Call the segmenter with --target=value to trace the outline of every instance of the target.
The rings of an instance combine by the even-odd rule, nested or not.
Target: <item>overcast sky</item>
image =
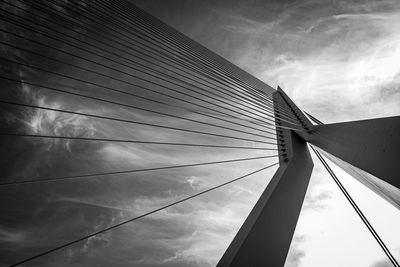
[[[254,75],[273,87],[280,85],[300,107],[326,123],[400,115],[400,30],[400,3],[396,1],[203,1],[177,1],[173,4],[157,1],[139,1],[141,6],[168,23]],[[333,184],[315,157],[315,169],[303,211],[288,259],[287,266],[391,266],[360,222]],[[340,169],[334,168],[359,200],[362,207],[398,258],[400,254],[399,230],[400,212],[361,186]]]
[[[134,3],[273,87],[280,85],[299,106],[325,123],[400,115],[400,30],[400,1],[179,1],[142,0]],[[105,177],[100,178],[1,188],[0,201],[0,264],[7,265],[70,240],[136,216],[186,196],[276,162],[276,158],[239,163]],[[276,169],[272,168],[226,187],[98,236],[32,262],[30,266],[215,266]],[[269,155],[275,152],[159,147],[146,145],[10,138],[1,139],[2,181],[134,169]],[[374,267],[391,266],[377,244],[348,204],[324,169],[314,156],[315,167],[287,261],[286,266],[369,266]],[[79,92],[157,111],[164,111],[187,118],[215,123],[211,120],[183,109],[176,109],[134,99],[93,86],[45,74],[36,70],[7,63],[3,65],[1,72],[19,78],[19,83],[3,82],[2,99],[50,107],[198,130],[210,129],[194,123],[160,116],[111,104],[107,104],[37,88],[22,81],[44,82],[67,91]],[[169,142],[191,142],[257,146],[260,144],[186,134],[168,130],[155,131],[151,127],[101,120],[70,114],[2,106],[2,130],[39,134],[150,140]],[[336,172],[395,256],[400,260],[400,212],[334,166]],[[3,46],[1,56],[34,64],[47,69],[82,77],[82,71]],[[7,42],[83,66],[88,65],[57,52],[44,49],[13,37],[1,35]],[[131,88],[126,84],[84,72],[85,79],[128,92]],[[157,94],[136,90],[141,95],[173,105],[179,103]],[[53,42],[57,48],[87,56],[86,52]],[[58,27],[60,31],[75,37],[80,35],[66,24]],[[3,5],[1,9],[12,10],[29,18],[34,14]],[[112,71],[89,64],[91,69],[119,76]],[[120,74],[121,79],[132,82],[139,81]],[[32,36],[45,43],[50,43],[48,38]],[[130,69],[115,65],[121,71],[135,72]],[[215,129],[216,133],[225,134],[233,132]],[[130,56],[116,50],[124,60]],[[104,28],[109,37],[115,33]],[[3,28],[15,29],[10,25],[4,24]],[[208,108],[217,108],[207,103]],[[191,105],[179,104],[186,108]]]

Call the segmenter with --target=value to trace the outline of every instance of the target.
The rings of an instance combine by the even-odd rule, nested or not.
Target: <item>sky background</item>
[[[395,1],[167,1],[132,1],[170,25],[272,86],[280,85],[299,106],[325,123],[400,115],[400,76],[400,3]],[[1,188],[0,200],[0,264],[7,265],[70,240],[144,213],[181,198],[276,162],[276,157],[239,163],[87,179]],[[29,266],[215,266],[276,169],[273,168],[179,205],[34,261]],[[114,71],[3,33],[1,41],[110,75],[126,82],[109,79],[7,46],[1,45],[1,57],[36,65],[45,69],[87,79],[91,82],[186,108],[180,109],[143,101],[95,86],[42,72],[36,69],[5,62],[0,75],[15,78],[20,82],[2,81],[1,99],[151,123],[245,137],[249,136],[133,109],[81,98],[32,86],[25,81],[41,83],[71,92],[76,92],[202,121],[232,126],[188,111],[193,106],[159,94],[160,91],[189,101],[188,97],[159,86],[151,87],[137,79],[119,72],[139,73],[79,49],[5,23],[1,27],[12,32],[24,33],[27,37],[114,67]],[[177,148],[145,145],[1,137],[1,181],[134,169],[269,155],[275,151]],[[392,266],[318,161],[314,157],[314,170],[287,261],[286,266]],[[1,131],[22,133],[179,142],[191,142],[233,145],[274,147],[259,143],[196,135],[173,131],[85,117],[76,115],[1,105]],[[338,168],[333,168],[396,257],[400,259],[400,212],[361,185]],[[98,27],[84,16],[56,6],[61,13],[71,15],[85,23],[86,29],[72,26],[46,12],[43,17],[55,21],[52,25],[61,33],[89,43],[81,46],[99,52],[103,43],[90,41],[101,31],[103,36],[96,40],[107,41],[117,33],[107,28],[119,26],[111,20],[119,17],[105,6],[107,16],[103,27]],[[141,53],[115,43],[109,58],[127,63]],[[36,19],[32,8],[15,1],[23,10],[4,4],[0,8],[20,15],[25,19]],[[218,112],[232,106],[223,104],[219,108],[211,103],[195,102]],[[131,87],[126,81],[152,88],[154,92]],[[255,133],[260,131],[237,127]]]

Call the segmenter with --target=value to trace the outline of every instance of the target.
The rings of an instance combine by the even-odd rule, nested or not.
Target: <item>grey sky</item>
[[[145,0],[132,2],[274,87],[279,84],[300,107],[326,123],[331,122],[395,115],[400,113],[399,73],[400,67],[400,3],[395,1],[178,1]],[[250,162],[106,177],[75,182],[51,183],[3,189],[0,198],[0,244],[1,264],[5,265],[83,235],[132,217],[275,162],[276,158]],[[219,259],[276,169],[273,168],[242,181],[96,237],[33,262],[31,266],[213,266]],[[66,141],[2,138],[2,180],[56,176],[92,172],[112,171],[257,156],[275,153],[271,152],[202,149],[190,149],[109,143],[85,143]],[[332,259],[327,266],[387,266],[384,257],[321,167],[316,165],[286,266],[321,266],[323,255]],[[45,111],[2,107],[4,129],[40,134],[59,134],[102,138],[145,139],[169,142],[192,142],[193,135],[166,130],[155,131],[151,128]],[[144,112],[37,89],[22,83],[3,83],[2,97],[50,107],[200,130],[200,125]],[[21,80],[45,81],[50,84],[122,102],[186,117],[214,122],[186,111],[143,102],[85,84],[64,79],[55,79],[26,68],[7,65],[1,73],[17,73]],[[391,218],[391,224],[385,224],[385,220],[376,222],[396,255],[400,256],[400,245],[396,238],[395,222],[400,222],[399,212],[378,199],[348,178],[350,187],[366,208],[372,205],[371,214],[383,218]],[[83,75],[80,71],[2,47],[2,55],[37,63],[44,67],[74,75]],[[85,73],[86,79],[129,92],[130,87],[123,83]],[[12,40],[16,44],[63,59],[68,56]],[[217,143],[224,145],[247,145],[245,141],[219,139]],[[167,99],[156,94],[138,90],[141,95],[157,100]],[[211,136],[195,137],[198,142],[217,142]],[[92,69],[112,75],[116,72],[91,65]],[[345,251],[360,244],[352,257]],[[68,28],[62,28],[66,33],[79,36]],[[341,216],[350,218],[342,225]],[[215,130],[222,135],[230,132],[223,130]],[[71,52],[86,54],[77,48]],[[121,75],[125,79],[139,83],[134,79]],[[362,260],[356,257],[367,254]],[[118,66],[119,70],[131,71]],[[69,62],[82,64],[79,60]],[[178,101],[168,100],[173,105]]]
[[[334,122],[355,119],[364,119],[374,117],[395,115],[399,113],[399,102],[398,78],[399,68],[398,27],[400,19],[399,10],[399,1],[387,1],[221,1],[140,1],[139,5],[178,29],[272,86],[279,85],[287,91],[300,106],[326,122]]]

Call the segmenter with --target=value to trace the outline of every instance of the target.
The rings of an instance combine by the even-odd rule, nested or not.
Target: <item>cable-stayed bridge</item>
[[[9,262],[10,266],[17,266],[45,259],[52,254],[170,208],[228,186],[255,175],[265,175],[266,170],[277,169],[266,188],[219,262],[217,266],[284,266],[313,168],[309,147],[315,153],[393,265],[400,265],[324,159],[330,159],[395,207],[400,207],[398,151],[400,144],[400,117],[395,117],[331,124],[325,124],[300,109],[280,87],[276,90],[127,1],[75,1],[67,2],[59,0],[39,1],[18,0],[1,2],[1,51],[2,70],[0,78],[3,84],[0,101],[3,114],[29,114],[37,119],[24,124],[22,118],[4,119],[1,132],[4,150],[15,156],[15,146],[30,143],[25,148],[34,150],[40,146],[62,145],[70,152],[82,150],[89,151],[99,144],[109,151],[119,151],[126,146],[134,146],[142,153],[137,154],[137,161],[162,162],[159,156],[194,151],[197,156],[188,155],[189,162],[119,169],[108,169],[101,167],[95,171],[82,171],[64,162],[58,166],[68,172],[47,173],[50,168],[43,163],[42,170],[32,173],[13,170],[14,175],[1,180],[0,189],[5,191],[11,188],[22,187],[27,190],[36,186],[50,190],[53,184],[101,179],[117,179],[123,175],[139,175],[143,177],[155,172],[167,172],[198,167],[205,168],[224,165],[256,167],[222,182],[131,217],[123,219],[67,239],[63,238],[58,245],[44,249]],[[76,156],[76,165],[85,160]]]

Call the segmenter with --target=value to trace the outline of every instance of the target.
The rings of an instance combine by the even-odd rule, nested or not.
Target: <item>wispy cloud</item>
[[[176,6],[155,1],[157,10],[164,13],[163,5],[168,5],[172,13],[165,16],[188,16],[192,26],[180,25],[188,28],[193,37],[273,86],[281,85],[302,107],[325,122],[395,114],[399,112],[400,35],[397,28],[400,22],[399,5],[397,1],[284,1],[272,2],[264,1],[217,3],[213,1],[190,3],[191,14],[182,14]],[[22,196],[13,208],[3,208],[11,215],[1,221],[0,240],[6,244],[20,244],[20,254],[32,254],[32,242],[36,244],[35,249],[43,249],[139,215],[261,167],[275,159],[220,166],[199,167],[175,170],[108,176],[64,182],[60,184],[45,184],[3,193],[5,198],[15,200]],[[60,253],[56,264],[65,259],[71,266],[109,266],[117,264],[121,266],[213,266],[219,259],[276,169],[274,168],[247,180],[152,215],[104,234],[93,237]],[[89,143],[65,141],[45,141],[35,142],[24,140],[16,150],[14,175],[18,177],[50,177],[69,174],[94,173],[202,162],[268,154],[263,152],[253,152],[167,147],[112,143]],[[16,117],[28,133],[160,141],[233,144],[232,140],[189,134],[168,130],[155,130],[149,126],[138,127],[134,124],[93,119],[41,110],[32,110]],[[35,104],[121,118],[195,130],[204,127],[195,123],[121,107],[64,96],[58,96],[47,91],[34,89],[22,82],[18,85],[24,100]],[[313,181],[304,203],[302,215],[311,216],[327,208],[334,199],[321,181]],[[148,108],[148,103],[80,83],[55,79],[48,82],[65,88]],[[308,251],[304,246],[311,238],[302,232],[295,236],[286,266],[300,266]],[[151,108],[206,122],[214,121],[186,110],[154,104]],[[162,97],[139,89],[93,75],[91,79],[102,84],[116,86],[122,90],[139,92],[156,100]],[[31,69],[17,68],[22,81],[35,77]],[[14,218],[20,218],[19,229],[6,227]],[[13,57],[29,61],[25,54],[18,52]],[[222,129],[206,128],[212,132],[226,134]],[[187,105],[174,100],[168,99],[173,104]],[[61,67],[54,64],[46,67],[57,69]],[[74,70],[65,70],[73,74],[82,75]],[[53,260],[48,258],[37,265]]]
[[[2,227],[0,229],[0,239],[2,242],[13,243],[16,245],[26,242],[28,239],[29,241],[29,234],[26,232],[21,230]]]
[[[399,94],[397,89],[399,85],[400,57],[400,35],[398,31],[400,20],[400,4],[395,1],[338,1],[334,2],[322,1],[302,1],[288,6],[280,12],[272,16],[272,21],[266,17],[251,16],[246,9],[235,9],[236,6],[221,8],[217,10],[222,19],[221,26],[239,30],[234,33],[241,37],[240,43],[233,34],[224,37],[230,39],[234,45],[225,45],[223,49],[231,52],[230,57],[233,61],[273,86],[279,85],[290,94],[299,105],[327,122],[354,119],[362,119],[380,116],[396,115],[400,112],[398,102]]]
[[[305,249],[301,247],[306,239],[306,235],[298,235],[293,238],[286,262],[285,263],[285,267],[294,267],[301,266],[301,261],[302,259],[305,255]]]

